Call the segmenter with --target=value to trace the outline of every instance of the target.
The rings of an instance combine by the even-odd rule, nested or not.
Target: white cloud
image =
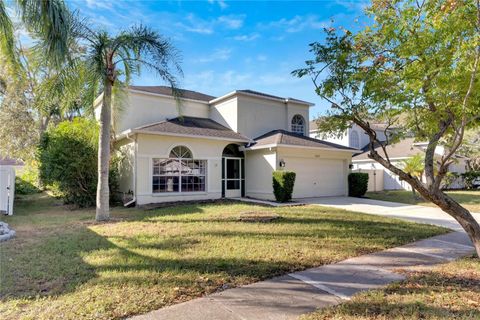
[[[321,20],[316,16],[312,15],[302,16],[297,15],[290,19],[283,18],[277,21],[271,22],[265,25],[261,25],[261,27],[266,27],[281,28],[285,30],[285,32],[294,33],[302,31],[308,29],[321,29],[328,26],[328,22]]]
[[[228,6],[224,0],[209,0],[207,1],[211,4],[218,4],[221,9],[226,9]]]
[[[218,27],[229,29],[240,29],[243,25],[244,19],[244,15],[237,15],[221,16],[217,18],[213,19],[207,20],[202,19],[191,13],[185,17],[184,22],[178,22],[176,25],[180,27],[189,32],[197,33],[202,34],[212,34],[215,32],[215,28]]]
[[[243,16],[235,16],[232,15],[228,16],[221,16],[217,19],[218,23],[224,26],[229,29],[238,29],[242,27],[243,26],[244,18]]]
[[[234,37],[233,39],[239,41],[244,41],[249,42],[247,41],[252,41],[260,37],[261,36],[257,33],[252,33],[254,34],[246,35],[239,35]]]
[[[227,48],[223,48],[225,49],[217,49],[213,51],[210,55],[198,58],[193,60],[194,62],[205,63],[217,61],[225,61],[229,59],[231,55],[232,50]]]
[[[260,61],[265,61],[267,60],[267,56],[263,55],[264,54],[260,54],[257,56],[257,60]]]
[[[104,9],[111,10],[112,8],[112,3],[111,1],[101,0],[86,0],[86,4],[88,8],[93,9],[97,8],[100,9]]]

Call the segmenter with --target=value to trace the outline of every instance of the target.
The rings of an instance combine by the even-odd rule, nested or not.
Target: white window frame
[[[305,135],[306,122],[304,117],[303,116],[299,114],[295,114],[292,118],[291,123],[290,121],[291,128],[291,132],[298,134]],[[300,118],[303,124],[301,124],[293,123],[296,117]],[[301,128],[301,132],[300,130]]]
[[[177,194],[184,193],[182,194],[202,193],[206,193],[207,191],[208,163],[208,159],[182,158],[175,158],[167,157],[169,158],[161,157],[153,157],[151,163],[151,168],[152,172],[151,177],[151,186],[152,194],[157,195],[166,195]],[[181,170],[176,174],[155,174],[154,172],[155,160],[163,161],[161,160],[168,160],[177,161],[181,167],[181,161],[199,161],[203,162],[204,172],[203,174],[182,174]],[[178,177],[178,191],[154,191],[153,184],[154,177]],[[182,190],[182,177],[193,177],[203,177],[203,183],[204,187],[203,190],[190,191],[186,191]],[[190,154],[193,155],[190,148],[184,146],[180,146],[188,149]],[[171,153],[174,148],[173,147],[169,154]]]

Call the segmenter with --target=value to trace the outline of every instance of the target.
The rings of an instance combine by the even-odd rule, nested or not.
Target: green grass
[[[386,289],[370,291],[358,294],[350,301],[340,305],[322,310],[303,317],[302,320],[315,320],[338,319],[348,320],[413,319],[480,319],[480,263],[478,258],[466,258],[457,261],[434,267],[404,271],[407,276],[407,280],[389,285]]]
[[[119,319],[184,301],[220,290],[249,283],[293,271],[329,263],[399,245],[445,232],[442,228],[316,206],[273,208],[233,202],[221,202],[209,204],[188,204],[148,211],[118,208],[112,209],[112,221],[98,224],[93,220],[94,210],[70,210],[45,194],[38,194],[17,200],[15,216],[2,218],[17,231],[17,238],[0,244],[0,319]],[[277,214],[281,217],[270,223],[253,223],[237,221],[241,212],[257,210]]]
[[[366,197],[377,200],[396,202],[410,204],[416,204],[426,206],[435,206],[434,204],[423,199],[415,199],[411,191],[396,190],[394,191],[368,192],[366,195]],[[480,213],[480,190],[459,190],[457,191],[447,191],[446,193],[466,208],[471,211]]]

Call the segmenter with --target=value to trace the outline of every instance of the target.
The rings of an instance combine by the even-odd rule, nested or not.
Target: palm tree
[[[72,61],[72,72],[66,71],[69,76],[81,65],[92,97],[94,93],[103,91],[103,95],[99,121],[100,125],[98,156],[98,177],[96,211],[96,221],[109,220],[109,172],[112,112],[112,97],[120,95],[129,82],[132,75],[139,72],[142,66],[151,70],[171,86],[174,94],[178,96],[176,73],[181,76],[182,72],[179,62],[178,52],[169,41],[156,32],[145,26],[139,25],[120,32],[116,35],[111,35],[104,31],[96,32],[84,26],[77,36],[83,39],[87,49],[86,54],[79,59],[77,63]],[[117,99],[114,104],[118,104]]]
[[[48,61],[60,65],[68,55],[69,43],[72,38],[68,27],[73,19],[72,15],[62,0],[16,0],[15,3],[22,22],[31,33],[38,39],[39,49],[42,49],[45,57]],[[18,66],[18,59],[16,55],[14,32],[12,22],[7,13],[6,6],[6,1],[0,0],[0,52],[9,58],[12,65]]]
[[[424,159],[423,155],[419,153],[410,158],[403,160],[403,168],[402,168],[405,172],[418,179],[421,180],[424,170],[425,166],[424,163]],[[413,196],[415,199],[417,198],[416,193],[414,188],[412,188]]]

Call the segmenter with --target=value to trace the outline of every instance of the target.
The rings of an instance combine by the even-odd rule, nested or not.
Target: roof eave
[[[257,146],[253,146],[248,148],[245,148],[246,151],[251,150],[256,150],[272,148],[280,147],[291,148],[307,149],[318,150],[331,151],[335,151],[352,153],[358,152],[358,150],[352,149],[331,148],[306,146],[296,145],[285,144],[273,143],[275,144],[270,144]]]
[[[183,137],[194,138],[205,139],[216,140],[225,141],[238,142],[247,143],[254,142],[251,140],[246,138],[244,139],[240,139],[224,137],[218,137],[202,135],[195,135],[183,134],[164,132],[155,132],[146,130],[142,130],[134,129],[135,130],[131,130],[131,133],[141,134],[156,135],[166,136]]]

